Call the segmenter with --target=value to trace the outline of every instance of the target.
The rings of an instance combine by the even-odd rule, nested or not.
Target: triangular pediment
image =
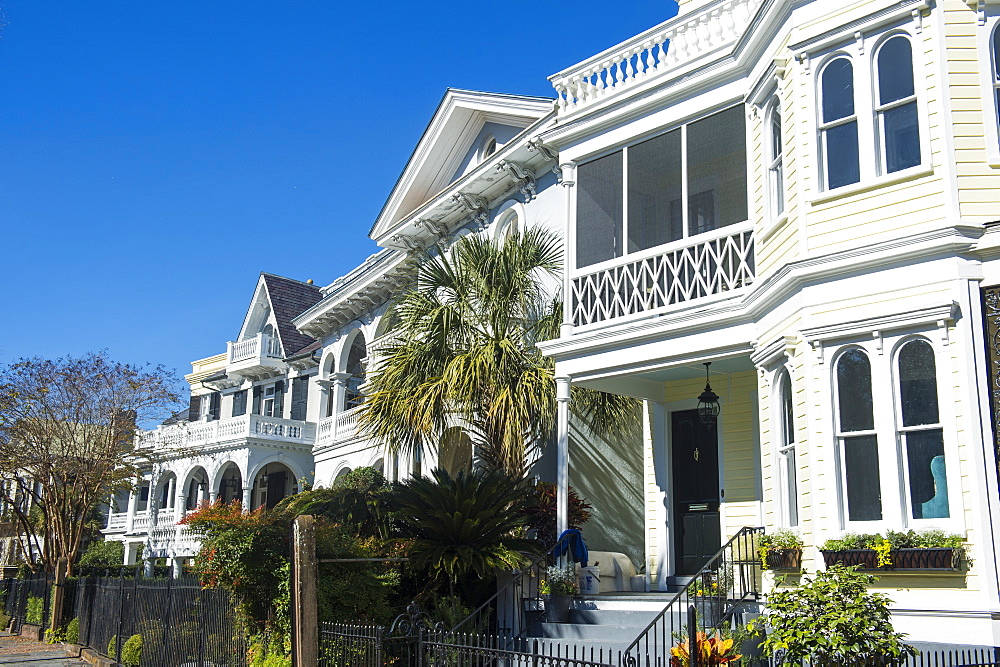
[[[552,110],[552,99],[449,89],[434,114],[370,232],[370,237],[377,242],[391,234],[397,223],[476,165],[483,145],[492,137],[496,139],[498,148]]]
[[[278,335],[284,356],[293,355],[313,343],[314,339],[298,331],[290,322],[293,318],[317,303],[322,297],[320,289],[316,285],[266,273],[261,273],[237,341],[252,338],[267,328]]]

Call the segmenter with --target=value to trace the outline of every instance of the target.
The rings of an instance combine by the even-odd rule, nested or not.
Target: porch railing
[[[756,610],[749,608],[756,604],[760,597],[761,564],[758,553],[758,538],[765,533],[762,527],[744,527],[718,551],[696,575],[677,593],[622,654],[621,664],[625,667],[634,667],[646,664],[642,661],[649,655],[669,655],[669,650],[687,630],[687,610],[693,605],[697,611],[699,624],[704,628],[718,628],[737,614]]]
[[[228,363],[233,364],[263,357],[270,358],[281,358],[282,354],[280,342],[276,336],[260,333],[254,337],[246,340],[228,343]]]
[[[358,434],[358,421],[360,413],[360,406],[342,412],[333,416],[323,418],[319,423],[317,429],[318,445],[326,445],[352,438]]]
[[[206,422],[179,423],[139,434],[139,446],[144,449],[163,450],[206,445],[247,437],[254,437],[285,442],[310,445],[315,441],[316,425],[309,422],[268,417],[261,415],[247,415],[229,419]]]
[[[586,273],[576,273],[572,279],[570,308],[574,325],[583,326],[641,314],[654,314],[682,303],[735,290],[750,285],[755,277],[753,232],[750,224],[723,227],[711,237],[656,253],[623,258],[622,263],[602,267]]]
[[[675,17],[550,77],[557,96],[557,111],[562,116],[591,107],[605,100],[620,97],[626,92],[659,78],[669,78],[714,55],[719,55],[735,45],[763,0],[716,0],[691,13]]]

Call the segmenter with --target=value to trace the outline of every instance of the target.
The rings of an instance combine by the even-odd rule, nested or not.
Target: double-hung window
[[[768,191],[770,202],[772,220],[778,218],[784,211],[784,186],[783,163],[783,148],[781,115],[777,100],[771,107],[767,125],[769,137]]]
[[[856,53],[839,52],[832,55],[818,70],[818,127],[823,185],[827,191],[919,166],[922,162],[922,153],[917,92],[915,82],[912,37],[904,32],[894,32],[877,44],[870,56],[860,57]]]
[[[834,417],[842,515],[846,527],[869,532],[860,522],[884,522],[885,528],[898,528],[926,520],[943,520],[951,517],[947,477],[945,432],[938,396],[939,381],[934,347],[926,338],[909,336],[881,341],[886,348],[895,341],[892,354],[870,344],[848,346],[838,354],[833,368],[835,391]]]
[[[778,469],[779,481],[778,485],[779,505],[783,522],[787,526],[794,527],[798,525],[798,501],[796,455],[796,434],[794,420],[794,395],[790,374],[783,368],[777,377],[778,397],[778,412],[780,420],[780,439],[778,445]]]

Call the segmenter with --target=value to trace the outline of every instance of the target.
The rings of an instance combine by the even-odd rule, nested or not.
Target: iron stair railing
[[[762,567],[759,556],[759,536],[764,534],[764,527],[744,527],[717,552],[707,563],[667,604],[662,610],[621,654],[621,665],[631,667],[643,664],[653,655],[667,656],[671,646],[687,633],[687,611],[691,605],[697,610],[699,625],[705,629],[720,627],[731,620],[735,614],[744,609],[749,601],[758,601],[760,596],[760,576]]]

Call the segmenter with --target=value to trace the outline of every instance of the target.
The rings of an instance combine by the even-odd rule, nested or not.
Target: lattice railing
[[[738,289],[751,284],[755,277],[753,231],[745,225],[737,231],[726,228],[729,233],[657,254],[605,268],[572,278],[571,311],[574,325],[581,326],[664,309],[681,303]]]

